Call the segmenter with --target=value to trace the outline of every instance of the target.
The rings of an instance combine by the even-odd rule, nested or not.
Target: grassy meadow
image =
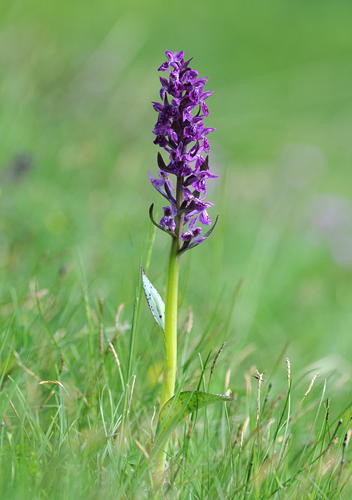
[[[0,7],[0,421],[0,489],[2,498],[17,500],[170,498],[181,499],[332,499],[351,498],[352,453],[349,446],[352,396],[352,31],[352,4],[348,1],[213,1],[168,3],[159,1],[3,1]],[[152,131],[157,116],[150,102],[159,99],[159,66],[165,59],[165,49],[184,52],[202,76],[210,76],[206,88],[215,92],[207,101],[210,113],[205,125],[218,129],[209,136],[211,170],[220,176],[209,188],[207,198],[216,205],[209,210],[213,220],[219,214],[219,223],[208,241],[181,258],[178,388],[223,394],[230,388],[234,402],[201,410],[181,421],[171,439],[167,480],[157,493],[153,489],[149,464],[156,423],[163,355],[163,340],[141,293],[140,265],[163,295],[170,238],[152,229],[147,210],[152,202],[160,216],[163,202],[148,180],[148,170],[157,175],[156,148]],[[225,342],[214,368],[212,361]],[[113,343],[118,363],[108,346]]]

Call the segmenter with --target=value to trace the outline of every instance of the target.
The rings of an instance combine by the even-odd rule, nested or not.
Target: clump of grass
[[[115,309],[106,299],[103,305],[88,287],[76,287],[75,292],[53,289],[41,294],[37,286],[36,300],[29,294],[2,305],[1,311],[3,328],[0,343],[1,390],[0,395],[0,486],[4,498],[62,499],[79,498],[93,499],[152,498],[157,495],[151,474],[151,450],[155,435],[155,404],[161,383],[146,373],[157,353],[151,350],[145,358],[136,348],[136,356],[132,354],[131,331],[138,316],[139,302]],[[196,385],[200,390],[219,392],[231,388],[235,400],[227,405],[202,409],[182,421],[171,436],[167,462],[167,479],[159,489],[161,498],[348,498],[351,493],[351,456],[349,451],[351,407],[339,407],[339,399],[330,390],[331,380],[318,380],[315,373],[299,377],[289,361],[278,361],[276,373],[266,366],[261,371],[246,358],[235,365],[233,349],[223,345],[207,355],[201,347],[196,357],[193,349],[183,349],[189,344],[193,322],[189,312],[179,349],[183,354],[182,381],[178,390],[185,390]]]

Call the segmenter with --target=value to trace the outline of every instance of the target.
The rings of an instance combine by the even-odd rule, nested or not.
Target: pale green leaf
[[[142,283],[147,302],[151,312],[155,320],[158,324],[164,334],[165,314],[165,305],[160,295],[156,289],[152,284],[146,275],[142,267]]]

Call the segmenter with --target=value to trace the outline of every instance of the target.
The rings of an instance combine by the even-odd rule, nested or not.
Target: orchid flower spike
[[[157,161],[159,169],[158,178],[154,178],[149,171],[149,177],[153,185],[166,199],[170,205],[163,207],[163,216],[158,224],[153,218],[153,204],[149,211],[152,222],[160,229],[168,233],[178,241],[178,255],[200,244],[210,235],[216,224],[218,217],[213,225],[209,216],[207,210],[213,203],[205,201],[206,191],[206,181],[218,177],[209,171],[209,148],[208,134],[216,129],[209,127],[205,127],[203,121],[210,114],[205,101],[213,92],[203,90],[208,78],[199,78],[199,73],[189,67],[190,60],[184,62],[184,51],[173,53],[167,50],[166,54],[167,60],[159,67],[159,71],[167,72],[167,78],[160,77],[161,86],[160,95],[162,102],[153,102],[153,107],[158,114],[158,118],[153,131],[156,137],[154,143],[165,150],[168,156],[167,162],[158,152]],[[199,224],[212,227],[203,235],[203,229]],[[176,176],[176,190],[170,176]]]

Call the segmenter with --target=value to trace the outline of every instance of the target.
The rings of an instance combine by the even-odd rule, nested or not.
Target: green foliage
[[[160,382],[156,376],[158,356],[151,348],[147,359],[139,354],[139,361],[133,362],[130,375],[132,317],[138,316],[139,300],[135,312],[130,301],[129,313],[120,309],[117,321],[112,304],[98,300],[90,286],[86,289],[80,286],[77,278],[73,277],[69,287],[61,285],[45,290],[33,286],[29,292],[2,305],[2,323],[5,328],[0,344],[1,368],[0,412],[2,419],[0,434],[0,485],[3,496],[21,500],[29,491],[32,498],[83,499],[150,498],[156,496],[151,477],[152,454],[171,434],[166,481],[159,494],[164,498],[244,498],[347,498],[352,492],[350,484],[352,456],[349,448],[351,409],[351,400],[344,403],[347,384],[335,373],[319,380],[312,371],[299,373],[294,365],[285,367],[283,353],[264,376],[250,366],[250,352],[247,348],[229,357],[225,347],[219,359],[218,349],[204,360],[186,347],[193,330],[188,320],[180,337],[180,353],[185,351],[184,364],[187,368],[177,393],[162,410],[157,428],[153,406],[160,391]],[[227,390],[229,383],[235,399],[209,393],[210,386],[223,387]],[[198,385],[207,392],[187,390]],[[226,405],[203,406],[226,400]]]

